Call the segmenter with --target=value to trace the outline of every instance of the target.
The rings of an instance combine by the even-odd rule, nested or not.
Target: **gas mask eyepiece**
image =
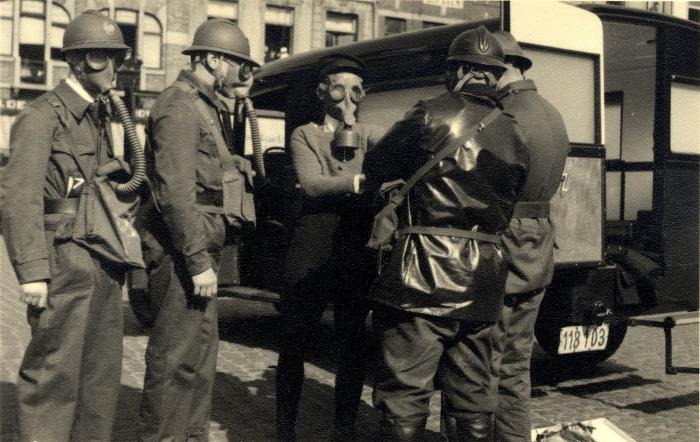
[[[107,68],[109,64],[110,59],[112,60],[115,71],[119,70],[128,56],[128,51],[110,52],[98,50],[87,51],[85,55],[85,60],[88,67],[92,70],[98,72]]]
[[[330,98],[335,102],[339,102],[343,100],[348,96],[353,103],[359,103],[364,96],[364,91],[361,85],[355,85],[351,86],[349,90],[343,85],[339,84],[335,84],[330,88],[329,93]]]

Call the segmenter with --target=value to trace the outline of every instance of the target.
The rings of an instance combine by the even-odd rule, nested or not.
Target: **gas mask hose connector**
[[[120,195],[125,195],[133,193],[138,190],[146,178],[146,162],[142,146],[137,136],[133,122],[126,106],[113,88],[109,92],[109,96],[116,110],[119,120],[122,124],[126,140],[130,148],[130,156],[129,161],[132,171],[131,177],[128,182],[116,185],[116,193]]]
[[[242,98],[247,118],[249,119],[250,124],[253,153],[253,163],[255,168],[256,174],[259,178],[264,179],[266,175],[265,174],[264,161],[260,138],[260,134],[257,117],[252,101],[249,97]]]

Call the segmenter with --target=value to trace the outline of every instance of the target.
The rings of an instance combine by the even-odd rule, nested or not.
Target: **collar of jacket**
[[[186,83],[195,88],[200,94],[205,96],[209,102],[219,110],[228,111],[226,106],[216,95],[214,89],[210,86],[204,83],[198,78],[196,77],[194,73],[188,70],[182,70],[177,79]]]
[[[466,85],[460,90],[459,95],[467,99],[481,103],[485,103],[491,107],[501,107],[500,102],[498,101],[495,89],[484,84],[474,84],[470,85]]]
[[[498,91],[498,98],[499,100],[510,94],[518,93],[519,91],[528,90],[538,90],[533,80],[529,79],[524,79],[516,81],[510,83]]]
[[[85,114],[85,112],[91,103],[88,102],[84,99],[69,85],[64,80],[53,90],[59,99],[74,116],[79,122]]]

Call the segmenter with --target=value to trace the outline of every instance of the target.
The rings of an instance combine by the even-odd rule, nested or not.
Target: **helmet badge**
[[[489,51],[490,47],[490,43],[486,37],[485,33],[479,32],[478,35],[478,48],[481,53],[485,54]]]
[[[116,29],[115,25],[112,23],[108,21],[104,21],[102,27],[104,31],[107,35],[111,35],[115,33]]]

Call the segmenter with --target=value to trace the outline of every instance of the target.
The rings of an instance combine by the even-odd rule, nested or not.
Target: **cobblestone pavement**
[[[631,327],[621,347],[611,359],[597,366],[574,373],[563,370],[537,348],[533,363],[533,425],[540,427],[558,423],[605,417],[638,441],[672,440],[676,442],[698,440],[698,376],[694,374],[665,375],[663,368],[663,332],[659,329]],[[222,298],[220,305],[221,342],[216,380],[210,441],[274,441],[274,377],[277,354],[276,339],[280,318],[272,306],[255,302]],[[29,336],[29,329],[24,320],[24,309],[16,297],[16,282],[7,261],[4,245],[0,240],[0,394],[0,441],[13,441],[15,432],[15,410],[17,370]],[[320,339],[309,358],[298,427],[300,441],[327,441],[332,424],[333,382],[332,359],[334,346],[329,321],[325,322],[319,334]],[[136,439],[137,410],[144,371],[143,357],[147,341],[146,332],[139,327],[125,302],[126,319],[123,376],[114,440],[131,441]],[[676,365],[698,367],[698,327],[693,325],[678,327],[674,332],[674,361]],[[378,414],[371,406],[371,389],[365,386],[358,425],[361,440],[376,440]],[[435,396],[431,408],[433,412],[428,425],[431,440],[437,441],[439,400]]]

